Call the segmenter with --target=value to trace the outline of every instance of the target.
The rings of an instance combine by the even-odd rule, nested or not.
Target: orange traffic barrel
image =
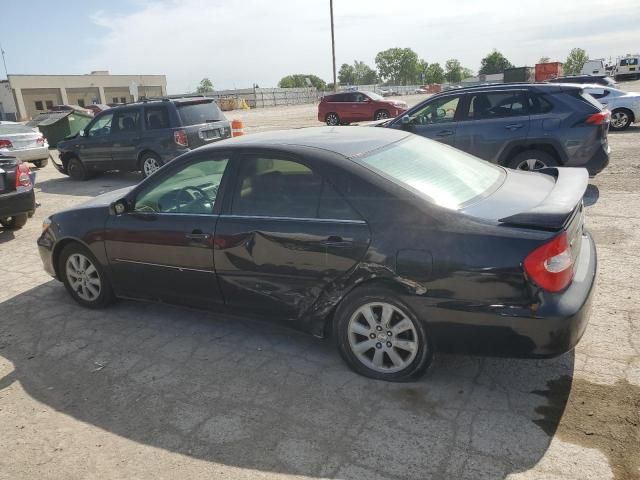
[[[234,119],[231,123],[232,129],[232,137],[240,136],[244,135],[244,126],[242,121],[238,119]]]

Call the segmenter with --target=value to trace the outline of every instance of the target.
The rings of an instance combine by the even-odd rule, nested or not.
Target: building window
[[[35,101],[35,109],[39,111],[40,111],[44,110],[43,106],[43,102],[41,101]]]
[[[127,101],[126,97],[121,97],[120,99],[121,103],[127,103]]]
[[[53,108],[53,101],[49,100],[46,101],[46,106],[47,110],[49,110]]]
[[[84,108],[85,106],[85,100],[82,98],[77,100],[77,105]]]
[[[113,97],[112,100],[112,102],[117,104],[118,102],[119,104],[119,100],[118,97]]]

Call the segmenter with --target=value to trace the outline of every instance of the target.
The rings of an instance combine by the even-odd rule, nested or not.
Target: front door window
[[[113,113],[109,112],[99,117],[93,124],[90,128],[87,135],[89,137],[99,137],[109,135],[111,132]]]
[[[421,109],[411,114],[410,121],[411,125],[427,125],[453,122],[460,100],[460,96],[441,98],[429,103]]]

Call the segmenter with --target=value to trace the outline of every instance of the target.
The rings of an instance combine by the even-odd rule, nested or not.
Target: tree
[[[353,69],[354,73],[354,79],[353,83],[357,85],[368,85],[375,84],[378,80],[376,71],[370,67],[362,61],[354,61]]]
[[[419,67],[418,55],[411,48],[391,48],[380,52],[376,55],[375,60],[376,65],[380,78],[389,83],[396,84],[406,84],[415,83],[418,77]]]
[[[460,63],[457,59],[448,59],[445,64],[445,77],[448,82],[453,83],[460,82],[462,79],[462,67]]]
[[[201,81],[196,90],[196,93],[203,93],[210,92],[214,90],[214,87],[210,79],[205,77]]]
[[[493,51],[481,60],[481,67],[479,71],[479,74],[483,75],[504,73],[504,69],[513,68],[513,64],[501,53],[495,49]]]
[[[471,69],[464,67],[462,69],[461,75],[463,80],[464,79],[469,78],[474,76],[474,72]]]
[[[345,63],[341,65],[341,66],[338,72],[338,80],[340,84],[345,85],[351,85],[355,83],[354,81],[355,77],[354,67]]]
[[[445,80],[445,73],[443,69],[438,62],[428,65],[428,66],[425,72],[425,83],[429,84],[436,83],[443,83]]]
[[[541,64],[545,63],[549,63],[550,61],[550,57],[544,56],[540,58],[537,63]]]
[[[308,87],[306,79],[308,78],[310,81],[312,86],[320,90],[326,90],[326,82],[317,76],[312,74],[294,74],[283,77],[279,82],[278,85],[281,88],[297,88]]]
[[[589,59],[589,58],[585,50],[580,48],[575,48],[571,50],[564,64],[564,73],[567,75],[574,75],[580,73],[584,65]]]

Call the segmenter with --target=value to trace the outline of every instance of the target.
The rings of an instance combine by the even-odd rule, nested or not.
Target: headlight
[[[48,230],[52,222],[50,218],[47,218],[43,221],[42,226],[42,233],[43,233]]]

